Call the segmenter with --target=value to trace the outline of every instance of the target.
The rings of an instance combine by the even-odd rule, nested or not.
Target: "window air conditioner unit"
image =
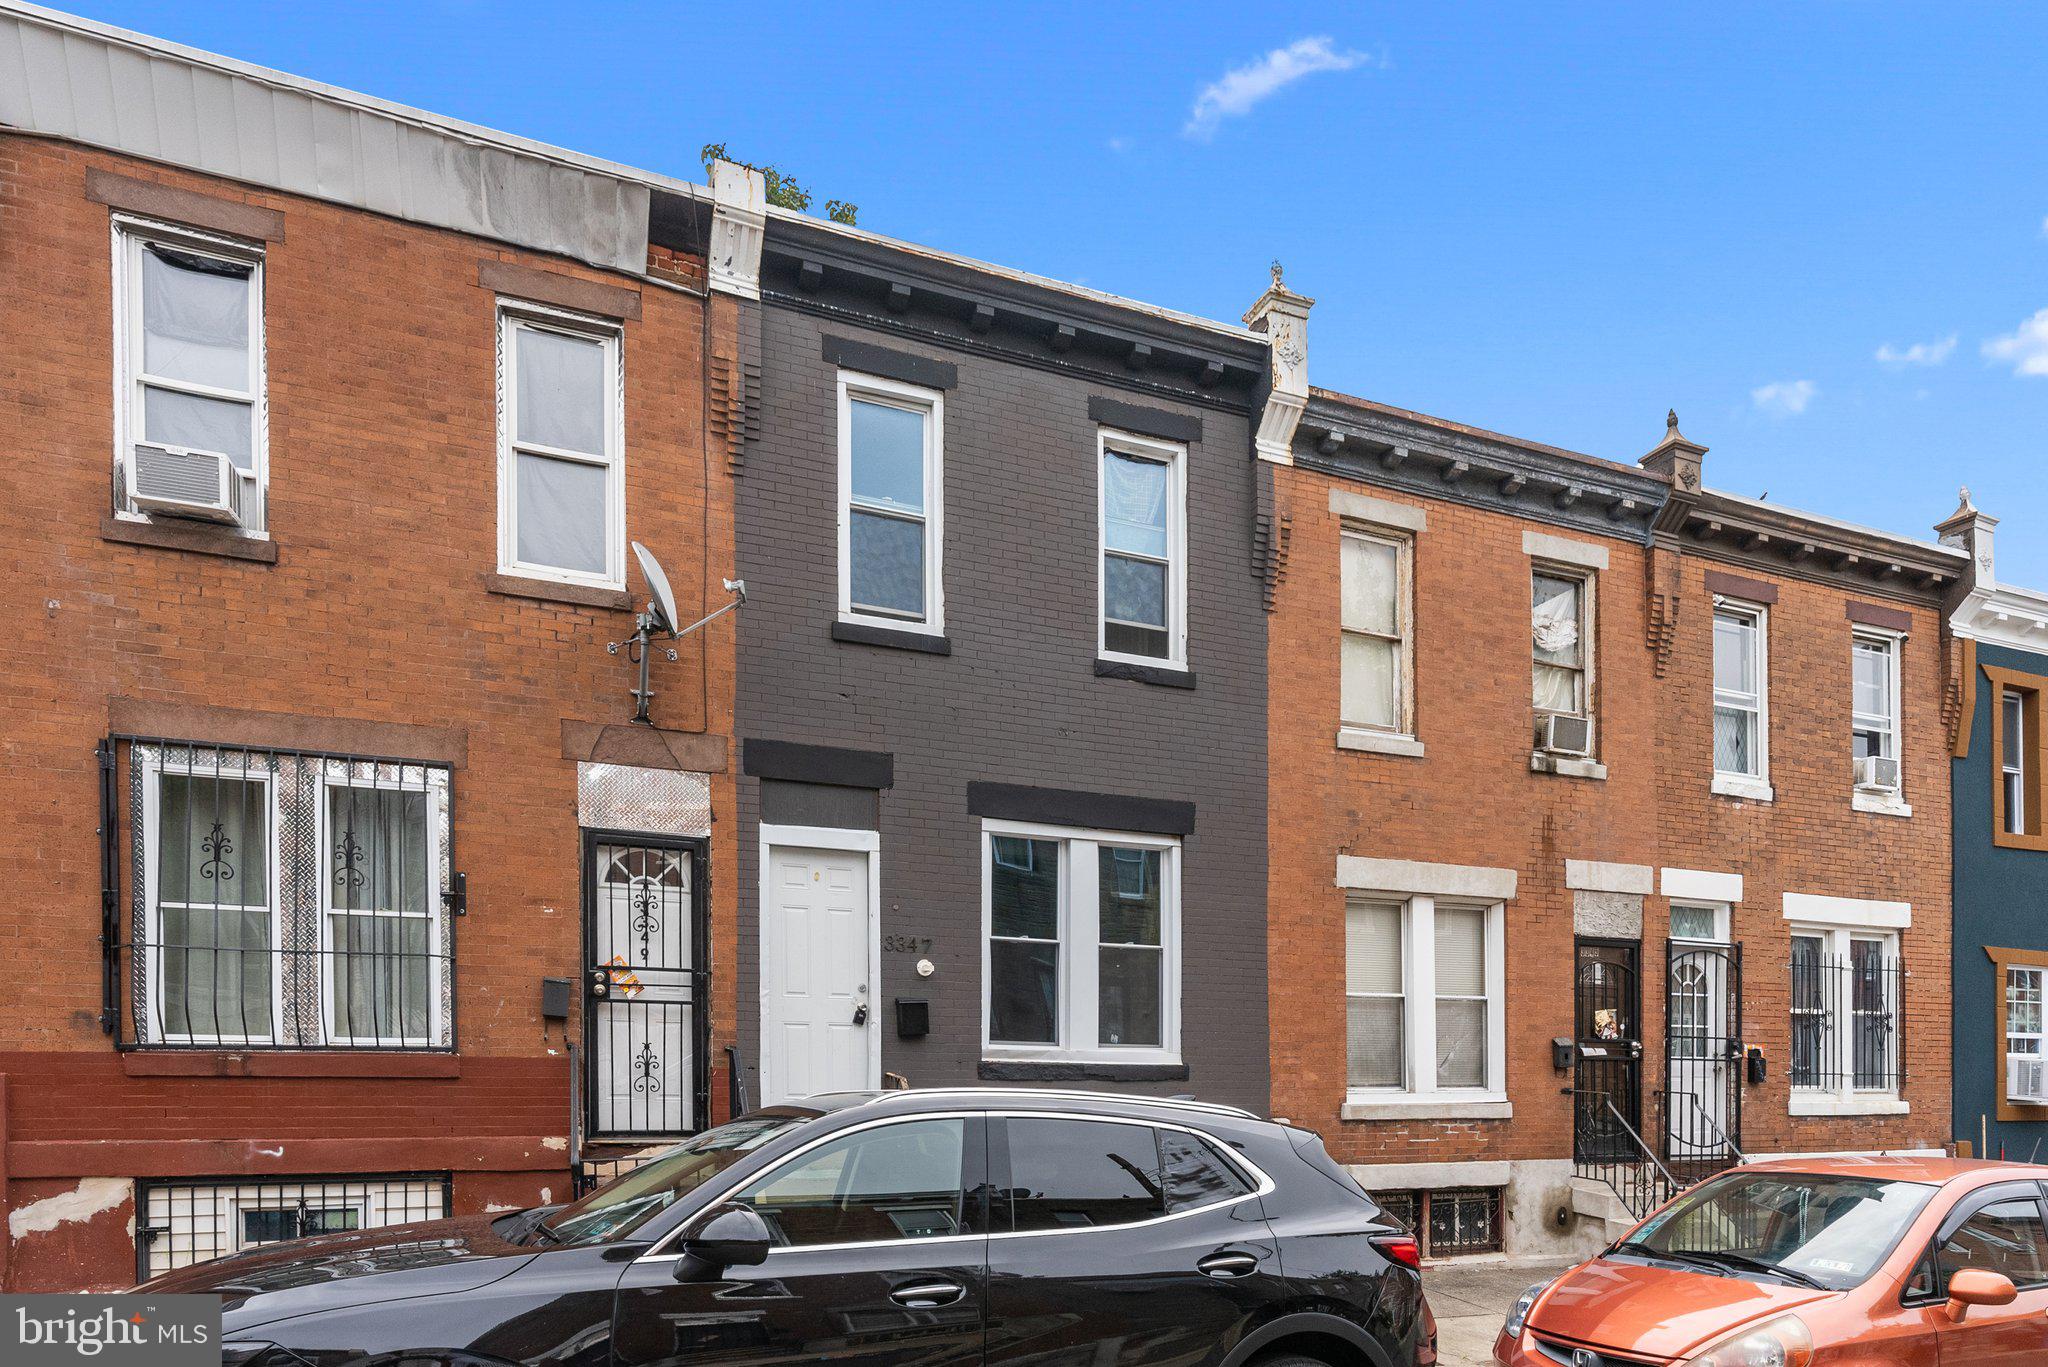
[[[2038,1057],[2012,1056],[2008,1058],[2008,1100],[2035,1105],[2048,1105],[2048,1058]]]
[[[126,493],[133,508],[149,513],[238,525],[242,522],[241,502],[242,478],[231,458],[222,453],[147,442],[135,444],[125,465]]]
[[[1590,717],[1550,714],[1539,719],[1537,730],[1537,747],[1544,752],[1562,755],[1587,756],[1591,748],[1592,724]]]
[[[1899,762],[1896,758],[1872,756],[1855,759],[1854,778],[1856,788],[1872,791],[1896,792],[1900,785],[1900,771]]]

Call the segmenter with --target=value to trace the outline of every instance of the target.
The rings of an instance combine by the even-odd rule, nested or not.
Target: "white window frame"
[[[1730,940],[1731,905],[1727,902],[1701,898],[1671,897],[1669,911],[1674,914],[1681,909],[1707,911],[1713,915],[1715,924],[1711,934],[1704,937],[1679,935],[1673,925],[1668,938],[1682,943],[1699,944],[1728,944]]]
[[[1177,1065],[1181,1060],[1181,840],[1176,837],[985,819],[981,831],[981,908],[982,1056],[992,1060],[1036,1060]],[[1062,842],[1058,926],[1059,946],[1057,1038],[1053,1043],[1002,1042],[991,1039],[994,840],[999,836]],[[1100,918],[1097,849],[1104,845],[1161,851],[1161,1045],[1099,1045],[1099,995]]]
[[[1910,1109],[1895,1085],[1873,1088],[1856,1086],[1854,1053],[1855,1023],[1853,948],[1857,942],[1877,943],[1881,948],[1881,959],[1902,963],[1900,931],[1872,925],[1795,921],[1788,925],[1787,936],[1819,938],[1823,962],[1839,963],[1849,976],[1836,1000],[1823,1002],[1822,1011],[1829,1017],[1827,1032],[1840,1041],[1838,1063],[1843,1079],[1839,1086],[1790,1083],[1789,1114],[1796,1116],[1906,1113]],[[1898,1036],[1905,1005],[1900,981],[1890,978],[1886,990],[1893,994],[1889,1009],[1894,1022],[1892,1075],[1896,1079],[1904,1060],[1898,1057]]]
[[[1852,634],[1851,710],[1852,730],[1881,730],[1884,742],[1881,754],[1899,763],[1899,785],[1890,789],[1868,789],[1852,786],[1852,805],[1855,810],[1910,817],[1911,809],[1905,800],[1903,685],[1903,653],[1905,637],[1901,633],[1861,625]],[[1854,664],[1857,651],[1876,647],[1885,661],[1885,686],[1890,712],[1883,716],[1855,711]]]
[[[941,391],[842,368],[836,379],[838,493],[837,503],[838,621],[940,637],[945,632],[943,555],[944,539],[944,395]],[[919,619],[854,607],[851,594],[852,448],[851,404],[855,399],[920,413],[924,419],[924,617]]]
[[[442,1039],[442,986],[443,972],[441,875],[441,821],[434,788],[423,776],[418,780],[372,779],[323,774],[317,796],[316,836],[320,873],[318,906],[321,959],[322,1040],[337,1046],[436,1049]],[[342,911],[333,907],[333,834],[330,812],[331,794],[337,790],[417,792],[423,794],[426,825],[425,904],[422,912]],[[426,956],[427,1032],[424,1036],[347,1034],[336,1029],[337,997],[334,969],[338,956],[332,917],[339,915],[425,921],[428,928]]]
[[[149,515],[128,505],[125,482],[120,476],[144,432],[142,391],[144,384],[197,396],[250,402],[252,414],[251,471],[237,473],[243,484],[243,533],[262,537],[267,524],[268,450],[266,338],[264,332],[264,248],[262,244],[118,212],[112,216],[115,509],[120,520],[149,522]],[[141,301],[142,252],[149,243],[250,265],[249,318],[250,379],[248,391],[228,391],[186,381],[148,376],[144,369],[144,312]]]
[[[283,990],[280,955],[283,945],[282,872],[278,863],[280,818],[277,786],[268,772],[250,770],[222,771],[200,762],[166,762],[156,755],[140,758],[144,788],[143,817],[144,906],[147,948],[145,954],[145,997],[150,1045],[256,1046],[277,1044],[283,1019]],[[269,972],[272,1026],[268,1034],[175,1034],[166,1027],[162,958],[165,942],[160,891],[162,778],[166,775],[254,783],[264,792],[263,810],[266,823],[265,861],[270,932]],[[251,904],[235,903],[236,910],[253,910]]]
[[[1098,498],[1097,583],[1097,656],[1101,660],[1149,667],[1185,671],[1188,663],[1187,618],[1187,571],[1188,551],[1186,501],[1188,447],[1184,444],[1154,439],[1102,426],[1098,431],[1095,471]],[[1107,491],[1102,468],[1111,453],[1159,463],[1167,466],[1167,575],[1166,592],[1168,655],[1163,657],[1118,652],[1107,649],[1106,562],[1111,550],[1107,545]],[[1120,557],[1158,560],[1117,550]]]
[[[1419,1108],[1464,1103],[1507,1103],[1506,1042],[1505,902],[1422,894],[1378,893],[1363,889],[1346,889],[1347,901],[1400,906],[1403,953],[1402,987],[1405,1085],[1397,1088],[1346,1086],[1346,1105],[1368,1108],[1411,1104]],[[1436,1032],[1435,913],[1439,907],[1485,912],[1487,1032],[1486,1082],[1480,1087],[1441,1087],[1437,1086]]]
[[[1340,527],[1339,686],[1340,747],[1348,739],[1367,743],[1411,741],[1416,739],[1414,671],[1414,562],[1415,538],[1412,532],[1347,521]],[[1344,542],[1355,541],[1392,548],[1396,552],[1395,633],[1392,637],[1344,625],[1341,590]],[[1396,723],[1391,728],[1353,720],[1342,715],[1343,681],[1343,639],[1354,636],[1369,640],[1393,641],[1396,647],[1397,674]]]
[[[1714,766],[1710,790],[1716,794],[1761,801],[1773,801],[1775,795],[1770,779],[1770,743],[1769,606],[1715,595],[1710,623],[1709,679],[1711,691],[1708,744]],[[1755,694],[1748,696],[1726,691],[1713,684],[1714,665],[1713,648],[1719,620],[1724,615],[1748,618],[1754,638]],[[1721,770],[1713,753],[1712,713],[1723,706],[1751,712],[1755,718],[1756,773],[1752,774]]]
[[[2043,1105],[2043,1097],[2020,1094],[2012,1087],[2013,1065],[2020,1060],[2039,1062],[2048,1069],[2048,1032],[2013,1030],[2011,1005],[2015,978],[2022,975],[2033,978],[2036,996],[2048,1007],[2048,966],[2015,963],[2005,965],[2004,980],[1999,986],[2004,995],[2006,1023],[2002,1052],[2006,1062],[2006,1099],[2011,1103],[2034,1106]],[[2014,1041],[2028,1041],[2033,1046],[2030,1050],[2014,1050]]]
[[[624,390],[622,332],[617,325],[601,318],[501,296],[497,302],[498,571],[505,575],[591,587],[625,589]],[[517,397],[516,333],[523,329],[555,332],[602,344],[606,360],[605,451],[599,456],[516,439]],[[520,561],[517,552],[517,466],[520,453],[603,468],[606,473],[606,568],[594,573]]]
[[[2000,710],[2000,724],[2003,729],[2001,749],[1997,758],[2003,790],[2004,818],[2002,834],[2010,836],[2027,834],[2027,748],[2025,695],[2017,689],[2002,684],[1997,691],[1997,705]],[[2009,737],[2021,756],[2017,767],[2007,763],[2002,744]],[[2012,714],[2006,715],[2008,699],[2013,705]]]

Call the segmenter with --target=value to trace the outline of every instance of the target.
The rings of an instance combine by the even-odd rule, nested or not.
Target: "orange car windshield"
[[[1926,1184],[1836,1175],[1738,1171],[1716,1178],[1674,1200],[1613,1251],[1717,1266],[1734,1275],[1779,1273],[1791,1281],[1844,1291],[1866,1279],[1889,1253],[1937,1189]]]

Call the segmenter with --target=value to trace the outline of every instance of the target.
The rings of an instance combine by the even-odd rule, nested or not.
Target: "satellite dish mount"
[[[638,686],[630,691],[637,703],[633,722],[652,725],[649,713],[653,692],[649,679],[652,652],[659,647],[671,663],[679,657],[674,646],[655,646],[657,636],[675,640],[738,608],[747,600],[744,580],[724,579],[722,584],[733,600],[686,626],[677,627],[678,616],[674,596],[665,572],[653,554],[637,541],[630,543],[649,585],[650,599],[644,610],[635,615],[635,633],[627,641],[608,643],[607,652],[616,655],[624,651],[638,667]]]

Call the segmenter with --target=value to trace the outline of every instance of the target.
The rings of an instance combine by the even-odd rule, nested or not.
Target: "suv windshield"
[[[1782,1274],[1791,1280],[1832,1290],[1849,1289],[1870,1275],[1936,1190],[1924,1184],[1834,1175],[1737,1171],[1709,1181],[1656,1214],[1614,1251],[1668,1257],[1688,1263],[1719,1265],[1733,1273]]]
[[[535,1229],[535,1239],[540,1243],[582,1245],[622,1238],[689,1192],[734,1165],[762,1145],[814,1118],[813,1112],[756,1114],[701,1133],[548,1216]]]

